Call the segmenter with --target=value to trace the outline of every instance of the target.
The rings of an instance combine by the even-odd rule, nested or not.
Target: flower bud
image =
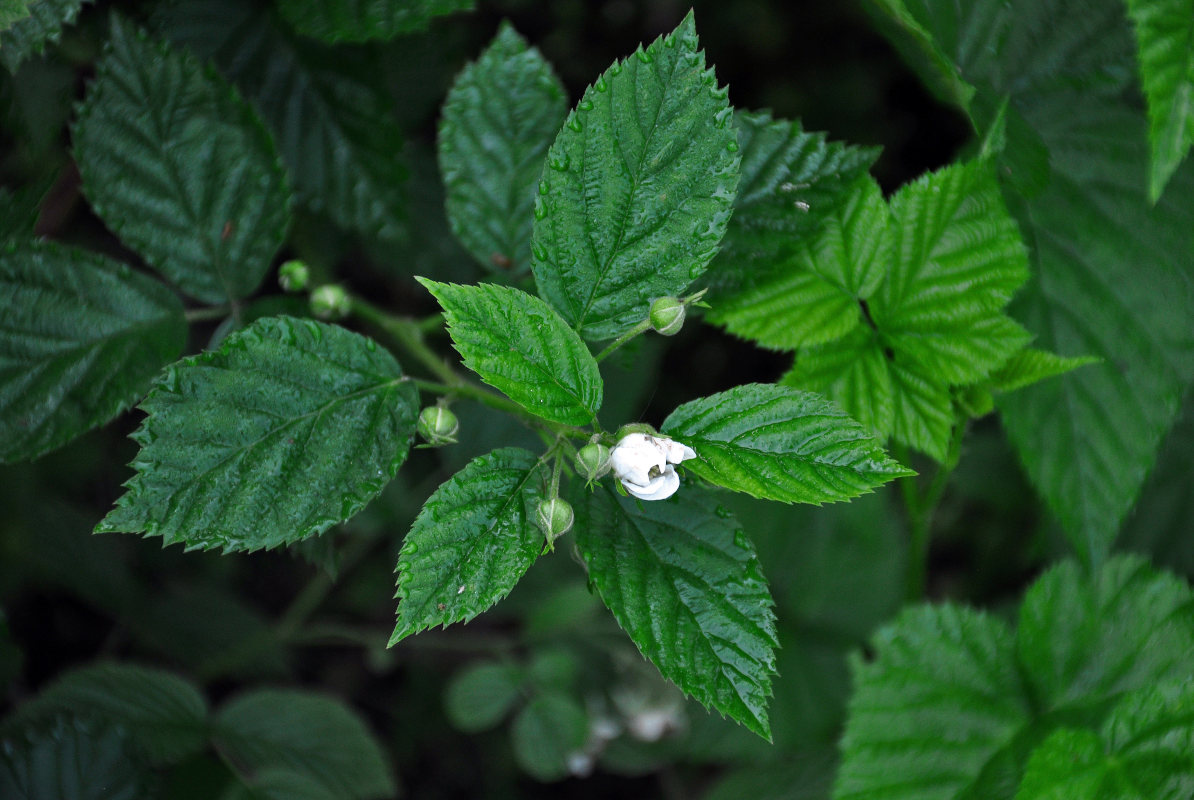
[[[610,467],[612,451],[608,446],[596,442],[592,442],[581,448],[577,455],[577,463],[579,474],[589,481],[599,479],[609,471]]]
[[[327,320],[340,319],[346,316],[351,309],[351,300],[343,287],[333,284],[324,284],[313,290],[310,296],[310,309],[316,317]]]
[[[653,301],[650,307],[649,317],[652,328],[658,333],[665,336],[671,336],[677,334],[681,329],[685,320],[686,312],[685,304],[679,299],[670,296],[659,298]]]
[[[278,274],[278,281],[281,288],[287,292],[296,292],[304,290],[308,285],[310,277],[309,268],[302,260],[290,260],[285,262],[280,266]]]
[[[425,407],[420,413],[417,423],[417,433],[432,447],[456,443],[455,435],[459,429],[459,421],[455,414],[447,408],[438,405]]]
[[[566,533],[572,528],[574,520],[574,513],[570,503],[557,496],[540,502],[537,512],[537,521],[547,540],[549,547],[553,545],[554,541]]]

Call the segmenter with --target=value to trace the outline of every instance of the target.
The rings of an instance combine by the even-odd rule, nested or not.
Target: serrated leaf
[[[159,670],[125,664],[112,663],[85,667],[63,675],[43,690],[33,699],[18,708],[15,719],[6,720],[5,727],[11,729],[14,724],[28,725],[63,714],[76,715],[127,731],[132,745],[156,766],[172,764],[202,749],[206,741],[207,707],[203,698],[192,684],[172,674]]]
[[[404,236],[402,185],[406,172],[399,159],[403,142],[388,93],[379,81],[380,70],[367,49],[331,48],[285,31],[273,11],[260,5],[232,0],[183,0],[158,9],[155,19],[160,30],[178,44],[185,45],[201,58],[212,60],[254,103],[274,133],[299,199],[308,207],[328,214],[338,225],[391,241]]]
[[[0,462],[32,459],[60,446],[96,426],[106,423],[142,395],[159,369],[180,354],[185,343],[187,329],[180,300],[158,282],[123,265],[99,255],[46,242],[0,249],[0,452]]]
[[[373,40],[389,40],[400,35],[425,30],[434,17],[473,9],[475,0],[279,0],[278,7],[281,16],[300,33],[330,42],[363,42]]]
[[[545,419],[568,425],[586,425],[592,423],[602,402],[603,384],[598,365],[582,340],[554,310],[543,301],[516,289],[487,284],[472,286],[441,283],[418,277],[419,282],[433,294],[444,309],[449,333],[466,366],[488,383],[506,394],[529,411]]]
[[[509,23],[503,23],[496,37],[476,62],[469,64],[459,73],[445,102],[438,130],[438,160],[447,192],[446,207],[454,234],[483,267],[520,276],[530,270],[533,211],[539,178],[547,151],[567,112],[565,89],[538,50],[531,48]]]
[[[152,796],[146,774],[139,765],[125,731],[74,718],[59,718],[47,728],[27,731],[23,736],[0,741],[0,796],[25,800],[142,800]]]
[[[217,713],[213,725],[213,741],[227,759],[239,770],[249,775],[281,769],[302,775],[321,784],[336,797],[357,800],[393,797],[396,788],[383,754],[363,720],[346,705],[329,697],[306,692],[283,690],[259,690],[241,696],[224,705]]]
[[[822,214],[821,228],[815,239],[796,250],[789,263],[769,266],[770,277],[755,278],[752,287],[733,293],[718,302],[708,316],[711,322],[724,325],[729,332],[771,348],[790,350],[840,339],[864,321],[861,302],[869,298],[884,278],[893,256],[891,215],[877,183],[868,177],[857,180],[850,191],[843,189],[834,211]]]
[[[1002,621],[970,610],[948,606],[910,608],[875,637],[876,658],[870,663],[855,660],[855,693],[849,705],[849,719],[842,741],[842,761],[833,796],[835,800],[944,800],[962,797],[975,783],[984,765],[1031,719],[1030,703],[1015,666],[1013,634]]]
[[[898,477],[914,474],[889,458],[873,435],[839,408],[819,395],[773,384],[749,384],[680,405],[663,423],[661,431],[696,450],[697,458],[683,462],[685,468],[711,483],[765,499],[819,504],[854,498]]]
[[[33,187],[25,187],[23,191],[13,193],[6,187],[0,187],[0,242],[12,241],[14,243],[32,238],[39,212],[41,193],[33,194]]]
[[[730,216],[738,180],[739,154],[725,88],[719,88],[699,46],[691,12],[677,29],[626,59],[615,63],[589,87],[550,148],[536,204],[531,262],[540,293],[587,340],[611,340],[645,318],[652,298],[678,294],[701,274],[716,253]]]
[[[515,758],[520,767],[538,780],[547,782],[562,779],[570,773],[567,758],[570,754],[583,750],[588,732],[588,719],[583,708],[573,698],[558,692],[542,692],[518,713],[511,728],[511,735]]]
[[[495,726],[505,717],[521,697],[523,677],[519,669],[509,664],[487,661],[470,665],[453,676],[447,687],[445,695],[445,710],[450,721],[460,730],[471,733],[486,730]]]
[[[287,317],[270,317],[258,321],[225,339],[219,349],[188,358],[166,369],[140,408],[149,414],[133,437],[142,447],[132,466],[137,470],[116,506],[97,527],[97,532],[139,532],[162,537],[167,545],[183,541],[189,549],[255,550],[295,542],[320,533],[360,511],[396,473],[408,453],[418,408],[417,393],[391,355],[370,340],[337,326]]]
[[[1025,348],[1011,357],[1005,364],[990,375],[984,384],[993,392],[1009,392],[1032,385],[1046,379],[1064,374],[1083,366],[1098,363],[1099,359],[1090,356],[1068,358],[1046,351],[1029,348]]]
[[[530,452],[519,448],[503,448],[475,459],[437,489],[426,502],[404,542],[397,564],[397,622],[389,645],[429,627],[470,620],[506,595],[535,561],[543,547],[544,537],[534,518],[550,475],[544,463]]]
[[[75,154],[89,201],[108,226],[186,293],[211,304],[243,298],[255,291],[263,280],[284,237],[289,219],[289,187],[272,141],[256,114],[222,78],[186,53],[152,41],[118,16],[113,17],[109,42],[73,128]]]
[[[868,172],[880,150],[827,141],[825,134],[804,131],[800,122],[772,118],[768,112],[735,112],[734,125],[741,154],[740,180],[733,211],[719,254],[710,265],[707,278],[719,309],[725,299],[775,272],[775,267],[818,230],[823,220],[839,212],[844,201],[853,195],[849,187]]]
[[[1166,184],[1194,143],[1194,3],[1189,0],[1127,0],[1127,10],[1134,24],[1142,83],[1148,102],[1150,157],[1149,196],[1154,203],[1164,190]]]
[[[658,667],[661,673],[692,697],[770,740],[766,704],[775,667],[773,651],[777,644],[771,598],[751,544],[729,512],[691,486],[669,501],[641,502],[618,496],[604,485],[577,502],[576,544],[598,594],[642,653]]]
[[[63,28],[73,24],[84,5],[92,0],[30,0],[16,3],[17,8],[10,10],[6,9],[0,31],[0,59],[11,74],[15,74],[20,64],[30,56],[43,54],[48,44],[58,41]]]

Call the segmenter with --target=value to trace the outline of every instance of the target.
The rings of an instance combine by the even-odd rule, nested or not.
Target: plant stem
[[[419,321],[389,314],[355,295],[352,299],[352,310],[354,314],[384,330],[408,353],[433,375],[443,382],[451,384],[461,384],[466,382],[443,359],[423,342],[425,321]],[[436,324],[442,324],[442,317],[435,317]]]
[[[188,309],[184,312],[184,317],[187,323],[217,319],[222,319],[226,317],[234,311],[233,307],[228,305],[223,305],[215,307]]]
[[[609,356],[627,342],[650,329],[652,325],[648,317],[619,337],[596,356],[595,360],[599,363]]]
[[[927,570],[932,523],[950,477],[959,460],[962,440],[966,429],[966,420],[959,419],[955,422],[945,460],[937,469],[930,483],[923,493],[919,493],[915,475],[900,479],[909,529],[909,546],[905,588],[905,598],[910,601],[922,600],[926,590]],[[893,450],[901,463],[909,464],[907,447],[893,445]]]

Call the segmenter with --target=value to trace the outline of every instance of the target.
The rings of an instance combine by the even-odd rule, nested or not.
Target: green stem
[[[649,318],[639,323],[614,341],[597,355],[595,360],[599,363],[629,341],[650,329],[652,325]]]
[[[354,296],[352,300],[352,310],[355,315],[379,327],[392,337],[399,345],[433,375],[442,381],[452,384],[464,383],[464,379],[457,375],[451,366],[423,342],[425,321],[419,321],[389,314],[366,301]]]
[[[206,308],[187,309],[184,313],[184,317],[187,323],[191,323],[216,319],[222,319],[234,312],[234,308],[228,305]]]
[[[927,580],[927,565],[931,540],[932,522],[950,478],[959,461],[962,440],[966,429],[966,420],[957,420],[954,425],[945,460],[937,469],[930,483],[923,493],[919,492],[916,475],[900,479],[909,528],[909,547],[905,589],[905,598],[911,602],[924,598]],[[909,464],[909,453],[906,447],[893,444],[893,451],[902,464]]]

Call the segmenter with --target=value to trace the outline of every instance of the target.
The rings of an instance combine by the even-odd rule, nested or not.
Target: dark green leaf
[[[516,717],[511,730],[515,759],[526,772],[541,781],[554,781],[565,777],[569,774],[568,756],[583,749],[588,731],[588,721],[585,712],[575,700],[559,692],[544,692],[535,697]]]
[[[396,789],[383,753],[362,719],[344,704],[331,698],[305,692],[278,690],[258,690],[235,699],[219,709],[214,723],[213,740],[222,753],[239,771],[251,776],[275,770],[292,772],[319,783],[334,796],[348,800],[369,800],[393,797]]]
[[[762,737],[771,739],[766,707],[777,642],[772,611],[772,601],[751,544],[728,511],[692,487],[682,487],[680,494],[668,501],[642,502],[620,497],[604,485],[577,503],[576,543],[591,580],[606,605],[643,654],[659,668],[663,675],[704,705],[733,718]]]
[[[47,45],[58,40],[64,27],[73,24],[81,10],[90,0],[28,0],[15,3],[16,8],[5,8],[0,20],[0,60],[10,72],[15,74],[21,63],[30,56],[43,54]]]
[[[466,732],[479,732],[496,726],[509,712],[521,697],[523,676],[517,668],[509,664],[488,661],[473,664],[454,675],[446,690],[445,707],[449,720],[458,728]]]
[[[441,486],[428,499],[404,541],[397,565],[397,624],[389,642],[391,646],[407,636],[433,626],[468,621],[506,595],[536,559],[543,547],[545,537],[534,519],[549,474],[544,463],[526,449],[505,448],[475,459]]]
[[[45,242],[0,250],[0,462],[33,459],[110,420],[146,392],[153,375],[182,352],[186,337],[186,325],[180,300],[155,280],[102,256]]]
[[[586,92],[549,151],[535,212],[532,260],[539,291],[586,340],[613,339],[646,317],[651,299],[678,294],[701,274],[717,251],[731,213],[738,179],[739,155],[725,88],[719,88],[699,46],[691,12],[676,30],[610,67]]]
[[[263,318],[227,338],[218,350],[187,358],[168,368],[140,407],[149,415],[133,437],[142,447],[126,492],[97,528],[97,532],[142,532],[163,537],[166,544],[184,542],[190,548],[222,548],[225,552],[276,547],[318,534],[359,512],[394,476],[408,453],[418,407],[417,393],[390,354],[366,338],[336,326],[287,317]]]
[[[496,38],[476,62],[470,64],[459,74],[445,102],[438,132],[439,165],[447,191],[447,211],[454,233],[478,261],[489,270],[520,275],[530,270],[530,245],[536,189],[547,151],[565,116],[567,94],[547,62],[507,23],[503,23]]]
[[[433,17],[473,9],[474,0],[279,0],[278,11],[298,32],[330,42],[362,42],[372,40],[388,40],[402,34],[425,30]]]
[[[1026,387],[1052,377],[1065,374],[1077,368],[1098,362],[1098,358],[1090,357],[1066,358],[1047,351],[1025,348],[1016,354],[1005,364],[991,374],[986,382],[987,387],[994,392],[1007,392]]]
[[[467,367],[473,370],[487,383],[502,391],[529,411],[543,418],[568,425],[586,425],[592,423],[602,402],[603,386],[598,365],[579,336],[542,300],[515,289],[488,284],[473,286],[439,283],[423,278],[417,278],[444,307],[449,332]]]
[[[70,718],[59,718],[48,729],[27,731],[24,735],[0,741],[0,797],[16,800],[145,800],[152,797],[145,774],[124,731]]]
[[[767,499],[820,504],[853,498],[889,481],[913,473],[889,458],[869,431],[819,395],[770,384],[748,384],[679,406],[666,420],[660,430],[695,449],[698,458],[684,462],[684,467],[714,484]]]
[[[24,191],[14,193],[5,187],[0,187],[0,242],[13,241],[24,241],[32,237],[38,216],[41,197],[40,193],[34,194],[29,190],[33,187],[26,187]]]
[[[246,782],[238,784],[221,797],[221,800],[337,800],[340,796],[316,779],[305,773],[285,768],[270,767],[259,771]]]

